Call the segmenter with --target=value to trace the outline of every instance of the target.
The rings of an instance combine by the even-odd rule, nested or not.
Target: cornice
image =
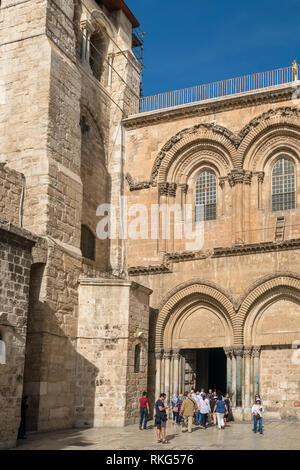
[[[300,247],[300,238],[283,241],[278,243],[274,242],[267,242],[251,244],[235,245],[228,247],[218,247],[213,249],[194,252],[183,252],[165,253],[162,264],[146,266],[137,266],[128,268],[128,275],[131,276],[150,275],[157,274],[168,274],[173,272],[172,265],[173,263],[177,263],[191,261],[195,261],[210,258],[216,258],[234,256],[238,256],[261,253],[284,251],[299,249]]]
[[[291,95],[296,90],[290,85],[285,84],[263,90],[250,92],[212,99],[204,101],[186,104],[175,107],[152,111],[138,114],[128,117],[123,120],[124,127],[128,129],[132,129],[154,124],[161,122],[172,120],[181,119],[185,117],[200,116],[222,111],[242,108],[254,106],[266,103],[274,103],[291,99]]]

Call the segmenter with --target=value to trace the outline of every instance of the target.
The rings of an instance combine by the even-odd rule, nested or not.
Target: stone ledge
[[[2,233],[1,232],[5,234],[19,243],[24,243],[24,239],[28,244],[30,246],[34,246],[37,242],[39,238],[28,231],[11,223],[11,222],[0,219],[0,234]]]

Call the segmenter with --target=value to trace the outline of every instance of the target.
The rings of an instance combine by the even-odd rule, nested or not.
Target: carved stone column
[[[235,409],[236,405],[236,358],[233,350],[232,355],[232,405]]]
[[[161,349],[157,349],[155,350],[156,368],[156,372],[155,391],[155,399],[157,400],[159,397],[160,393],[162,393],[161,386],[161,367],[162,351]]]
[[[170,398],[170,370],[171,354],[171,350],[169,349],[164,351],[165,371],[165,391],[164,394],[165,392],[167,396],[166,398],[168,402]]]
[[[159,230],[158,251],[161,252],[166,252],[167,250],[167,239],[168,233],[165,231],[167,230],[165,216],[164,211],[160,211],[158,216],[159,218]],[[159,206],[160,210],[162,205],[167,205],[168,201],[169,182],[159,182],[158,185]]]
[[[259,367],[260,357],[261,347],[259,346],[254,346],[253,348],[253,352],[252,352],[254,360],[253,375],[253,379],[254,395],[259,394]]]
[[[258,208],[261,209],[262,209],[262,187],[264,179],[265,173],[262,171],[256,173],[258,181]]]
[[[90,42],[91,34],[93,33],[94,29],[92,25],[86,20],[80,22],[80,26],[82,34],[82,42],[81,55],[82,61],[88,63],[89,65],[90,55]]]
[[[245,170],[237,169],[231,171],[231,172],[228,176],[228,180],[231,187],[233,188],[234,194],[233,198],[234,202],[234,243],[239,244],[244,243],[243,222],[244,218],[243,203],[243,185],[245,173]]]
[[[242,405],[242,364],[243,350],[243,346],[238,346],[234,347],[234,354],[236,358],[236,407],[241,407]]]
[[[173,373],[173,392],[174,394],[178,394],[179,392],[179,371],[180,355],[179,350],[174,350],[173,353],[173,368],[174,366]]]
[[[225,347],[224,350],[227,360],[227,383],[226,392],[229,393],[230,397],[232,397],[232,360],[233,348],[231,347]]]
[[[220,215],[223,216],[225,212],[225,183],[227,179],[227,177],[219,177],[219,185],[221,189],[221,198],[222,204],[220,212]]]
[[[252,347],[244,347],[245,368],[245,397],[244,408],[248,409],[250,406],[250,399],[251,379],[251,365]]]
[[[181,390],[184,395],[185,392],[185,359],[184,355],[182,355],[181,364]]]
[[[244,232],[244,242],[249,243],[251,242],[251,222],[250,224],[251,218],[251,190],[252,172],[250,171],[246,171],[244,177]]]

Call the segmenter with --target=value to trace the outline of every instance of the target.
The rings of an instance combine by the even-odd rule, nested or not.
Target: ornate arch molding
[[[259,147],[265,143],[270,135],[281,136],[287,136],[291,135],[296,136],[297,139],[300,139],[300,109],[295,107],[282,107],[280,108],[272,109],[267,112],[262,114],[254,119],[239,132],[238,137],[240,141],[238,148],[236,157],[241,167],[246,163],[246,166],[250,168],[249,163],[252,155],[256,152]]]
[[[179,154],[185,151],[201,141],[210,142],[210,145],[223,149],[223,153],[227,155],[228,161],[234,163],[234,157],[236,150],[236,135],[225,127],[208,123],[204,123],[202,124],[198,124],[192,127],[182,130],[172,137],[168,141],[162,148],[155,160],[151,174],[150,184],[155,185],[159,182],[163,182],[167,180],[167,176],[168,170],[173,161],[179,156]]]
[[[221,291],[207,284],[193,282],[192,282],[179,286],[169,293],[168,300],[164,303],[162,302],[156,325],[155,340],[155,348],[162,348],[163,346],[164,331],[167,322],[174,309],[180,305],[185,299],[190,299],[201,294],[206,300],[209,299],[219,306],[221,311],[224,313],[234,329],[235,317],[235,313],[232,301]]]
[[[262,283],[255,288],[246,296],[242,302],[238,313],[236,317],[236,321],[235,325],[236,329],[237,340],[239,340],[240,344],[243,344],[243,333],[245,322],[250,311],[256,304],[266,298],[280,288],[287,288],[300,292],[300,277],[297,275],[294,276],[281,274],[283,275],[278,275]]]
[[[92,24],[95,29],[95,32],[103,30],[111,37],[115,37],[117,32],[114,26],[102,11],[98,9],[93,9],[90,13],[90,20]]]
[[[169,168],[168,175],[165,175],[166,180],[182,184],[187,182],[191,174],[195,172],[199,167],[204,165],[213,167],[216,172],[219,176],[225,177],[232,168],[231,160],[223,148],[220,147],[214,143],[203,141],[196,142],[184,152],[174,159]]]

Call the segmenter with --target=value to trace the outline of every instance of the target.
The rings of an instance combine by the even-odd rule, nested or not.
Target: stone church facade
[[[235,417],[247,420],[254,393],[261,393],[268,417],[300,419],[300,359],[296,349],[300,340],[299,248],[300,204],[300,111],[293,98],[295,87],[288,83],[246,93],[158,110],[138,113],[141,67],[132,51],[132,33],[140,24],[122,0],[28,0],[21,2],[1,0],[0,155],[0,293],[0,395],[1,403],[0,448],[12,447],[16,442],[22,396],[28,396],[28,431],[42,431],[80,426],[124,425],[138,422],[138,397],[147,388],[152,403],[162,389],[169,395],[197,387],[214,386],[232,394]],[[174,229],[168,237],[129,239],[121,235],[101,240],[97,235],[100,204],[112,204],[120,214],[125,197],[127,206],[142,205],[150,215],[152,205],[182,207],[190,203],[197,219],[198,206],[204,207],[203,244],[198,250],[186,249],[186,240],[177,238]],[[156,221],[160,230],[161,214]]]

